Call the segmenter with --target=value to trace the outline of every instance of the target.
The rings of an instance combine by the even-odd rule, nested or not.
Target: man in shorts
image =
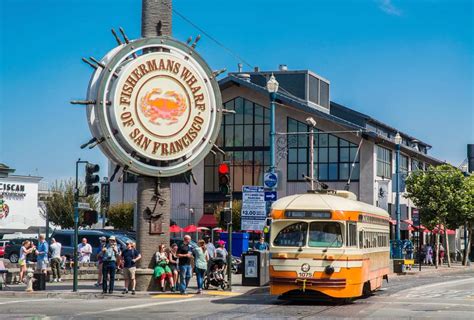
[[[135,290],[136,282],[135,278],[136,268],[136,262],[141,259],[141,255],[135,247],[135,245],[130,239],[127,243],[127,249],[123,250],[121,254],[124,264],[123,273],[125,285],[125,288],[122,293],[127,295],[130,285],[131,287],[131,291],[132,295],[135,295]]]
[[[37,270],[39,270],[46,275],[47,274],[48,258],[48,254],[49,248],[48,244],[45,239],[45,237],[42,233],[39,237],[39,240],[37,248],[35,252],[37,256]]]

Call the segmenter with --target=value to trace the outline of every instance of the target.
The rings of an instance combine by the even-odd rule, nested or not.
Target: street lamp
[[[401,214],[400,209],[400,146],[402,142],[402,136],[397,132],[395,138],[394,136],[394,141],[396,145],[396,152],[395,175],[396,199],[396,233],[395,237],[397,248],[395,258],[400,259],[402,258],[401,254],[401,250],[400,221]]]
[[[314,180],[315,182],[314,175],[314,130],[316,126],[316,121],[311,117],[306,118],[306,122],[310,127],[310,168],[311,186],[311,190],[314,191]]]
[[[271,116],[270,123],[271,121],[270,138],[270,151],[271,165],[270,170],[273,174],[276,168],[275,159],[275,121],[275,106],[276,94],[278,90],[279,84],[272,73],[270,79],[268,80],[266,88],[269,93],[270,100]]]

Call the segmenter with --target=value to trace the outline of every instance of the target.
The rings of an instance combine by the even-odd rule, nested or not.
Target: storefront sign
[[[111,51],[101,61],[107,68],[98,68],[92,77],[88,92],[88,99],[96,103],[88,106],[88,119],[92,133],[101,142],[99,146],[112,161],[134,173],[151,176],[173,176],[187,171],[203,160],[213,146],[219,132],[222,113],[222,103],[218,85],[209,67],[191,47],[172,39],[159,37],[136,40]]]
[[[253,231],[257,230],[262,231],[265,225],[266,215],[266,211],[265,192],[263,186],[242,186],[242,199],[241,222],[241,230]]]
[[[0,194],[3,195],[24,195],[25,193],[25,185],[21,184],[9,183],[0,183]]]

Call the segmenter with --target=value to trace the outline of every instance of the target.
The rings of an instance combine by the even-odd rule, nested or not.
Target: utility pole
[[[137,245],[143,258],[138,263],[140,268],[137,272],[137,280],[136,289],[142,291],[151,290],[156,289],[157,285],[153,278],[153,256],[159,244],[169,245],[169,229],[171,205],[171,201],[170,178],[159,178],[144,176],[138,176],[137,199],[137,241]],[[160,36],[166,36],[171,37],[172,31],[172,0],[142,0],[142,16],[141,29],[142,37],[146,38]],[[155,233],[151,234],[151,222],[149,216],[150,213],[159,213],[161,215],[157,222],[152,222],[161,224],[161,233],[157,234]],[[156,205],[159,201],[162,205]]]

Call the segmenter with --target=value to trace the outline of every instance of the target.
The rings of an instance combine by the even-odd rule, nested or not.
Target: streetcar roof
[[[387,211],[380,208],[360,201],[348,199],[338,195],[321,193],[308,193],[304,194],[298,194],[284,197],[276,201],[272,206],[272,210],[297,210],[308,211],[312,210],[321,211],[327,210],[334,211],[338,210],[347,211],[354,211],[373,214],[383,217],[390,217]]]

